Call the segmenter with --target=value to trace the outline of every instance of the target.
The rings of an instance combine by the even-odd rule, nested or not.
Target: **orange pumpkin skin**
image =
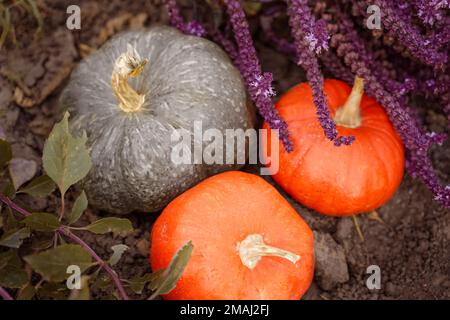
[[[331,141],[326,138],[318,120],[310,86],[305,82],[291,89],[282,97],[276,105],[277,110],[288,126],[294,149],[290,154],[280,144],[278,161],[279,171],[273,175],[274,180],[296,200],[320,213],[335,216],[347,216],[371,211],[381,206],[391,198],[401,182],[404,172],[404,147],[382,106],[374,99],[364,95],[360,105],[362,124],[357,128],[349,128],[337,125],[337,129],[340,135],[353,135],[356,139],[352,145],[336,147]],[[324,82],[324,90],[332,117],[345,102],[351,91],[350,87],[342,81],[329,79]],[[268,155],[273,164],[276,158],[271,157],[271,143],[269,138],[263,154]],[[269,129],[266,122],[264,128]]]
[[[191,240],[194,248],[188,264],[175,289],[165,296],[164,299],[182,300],[191,299],[231,299],[235,300],[252,299],[299,299],[309,287],[313,277],[314,261],[312,232],[295,210],[270,184],[258,176],[241,172],[231,171],[208,178],[172,201],[157,220],[152,230],[150,258],[152,269],[156,271],[169,265],[172,257],[185,243]],[[262,234],[266,244],[287,250],[299,255],[300,259],[295,264],[283,258],[263,256],[253,270],[244,266],[237,251],[237,244],[250,234]]]

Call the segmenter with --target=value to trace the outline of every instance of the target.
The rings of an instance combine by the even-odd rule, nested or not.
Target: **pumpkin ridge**
[[[294,166],[291,166],[290,174],[291,176],[292,172],[296,172],[305,158],[308,153],[310,152],[314,145],[312,144],[310,144],[302,155],[296,159],[296,162]],[[286,185],[286,189],[291,189],[292,179],[293,181],[292,176],[288,181]]]
[[[385,185],[389,185],[389,184],[392,180],[390,176],[390,173],[383,159],[379,153],[380,151],[375,146],[369,136],[364,139],[366,143],[372,147],[373,153],[379,163],[381,163],[383,169],[382,171],[384,174],[384,179]],[[379,204],[384,197],[385,197],[385,193],[379,193],[378,198],[374,203]],[[377,208],[372,208],[375,209]]]
[[[359,143],[354,143],[350,146],[342,146],[342,148],[351,148],[350,152],[347,154],[351,155],[347,158],[348,163],[346,163],[346,171],[343,179],[345,185],[347,181],[351,181],[354,180],[353,173],[356,169],[357,172],[358,168],[356,167],[355,169],[355,158],[359,158],[359,155],[363,152],[362,148],[361,143],[357,142]],[[335,197],[339,195],[338,194],[334,193],[334,197],[332,202],[331,200],[330,202],[332,206],[335,202],[339,203],[339,208],[341,208],[341,205],[338,198]],[[348,207],[352,207],[354,203],[350,203],[349,202]],[[350,191],[343,189],[344,193],[348,193]],[[358,190],[358,195],[357,193],[358,198],[361,191],[362,190]],[[352,196],[354,195],[352,189]],[[357,148],[359,149],[357,150],[353,150]],[[340,187],[337,183],[335,184]]]
[[[376,135],[384,142],[389,141],[390,145],[391,146],[385,146],[389,149],[394,148],[401,154],[405,153],[404,152],[403,146],[399,144],[397,139],[393,139],[391,135],[384,131],[380,130],[374,130],[373,128],[369,129],[373,131],[370,133]],[[382,155],[378,154],[380,155],[378,156],[382,158]],[[388,138],[389,139],[384,139],[384,138]]]
[[[402,153],[404,152],[404,148],[402,144],[400,142],[396,132],[390,128],[388,129],[387,127],[383,126],[370,126],[366,125],[365,124],[364,129],[381,134],[387,137],[390,141],[394,143],[397,149]]]

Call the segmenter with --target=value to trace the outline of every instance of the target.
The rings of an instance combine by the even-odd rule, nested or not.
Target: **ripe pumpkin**
[[[192,255],[184,272],[175,289],[163,298],[180,300],[189,299],[299,299],[309,287],[312,280],[314,264],[312,231],[287,201],[280,195],[276,189],[263,179],[255,175],[236,171],[231,171],[208,178],[172,201],[164,210],[153,226],[151,237],[150,262],[154,271],[167,267],[176,251],[188,241],[192,241],[193,247]]]
[[[273,175],[274,180],[293,197],[301,203],[323,214],[337,216],[347,216],[371,211],[381,206],[391,198],[397,189],[403,177],[405,160],[403,144],[391,123],[384,109],[377,101],[363,94],[363,80],[358,77],[352,90],[345,82],[330,79],[325,81],[324,88],[331,114],[336,122],[340,135],[354,135],[355,141],[349,146],[337,147],[326,137],[318,121],[311,88],[308,83],[302,83],[291,89],[277,102],[276,107],[282,118],[286,121],[294,146],[293,152],[289,153],[280,146],[278,160],[272,156],[272,161],[278,161],[279,171]],[[271,155],[271,143],[269,138],[264,154]],[[270,129],[265,122],[264,128]]]
[[[71,76],[70,80],[61,97],[62,105],[68,107],[71,114],[71,128],[76,133],[87,132],[93,165],[92,169],[83,183],[91,205],[115,213],[127,213],[135,210],[145,212],[159,210],[176,196],[205,178],[225,170],[238,169],[240,165],[174,163],[171,158],[171,151],[178,142],[170,141],[175,129],[193,137],[194,121],[202,120],[203,131],[213,127],[225,133],[225,129],[247,129],[253,126],[253,112],[247,104],[246,89],[240,74],[223,50],[208,40],[183,34],[171,27],[155,26],[147,30],[127,32],[117,35],[96,52],[81,62]],[[184,141],[185,146],[193,153],[190,141]],[[208,144],[203,141],[203,149]]]

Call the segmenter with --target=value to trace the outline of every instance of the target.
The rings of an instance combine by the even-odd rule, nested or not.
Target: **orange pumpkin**
[[[168,299],[299,299],[309,287],[312,280],[314,264],[312,231],[287,201],[265,180],[255,175],[235,171],[231,171],[208,178],[172,201],[165,209],[155,223],[152,231],[150,260],[153,271],[167,267],[176,251],[188,241],[192,241],[193,251],[187,266],[175,289],[163,297]]]
[[[346,83],[336,80],[326,80],[323,87],[331,114],[336,122],[338,132],[342,135],[354,135],[355,141],[349,146],[336,147],[325,135],[317,117],[311,87],[306,83],[299,84],[287,92],[275,106],[288,126],[294,149],[290,154],[281,145],[278,151],[278,159],[272,155],[270,136],[263,154],[267,154],[273,167],[279,166],[279,170],[272,177],[293,197],[301,203],[323,214],[337,216],[347,216],[371,211],[381,206],[391,198],[401,182],[404,171],[404,147],[382,106],[376,100],[363,94],[363,80],[358,77],[352,90]],[[266,122],[264,128],[269,129]],[[280,161],[276,165],[273,161]]]

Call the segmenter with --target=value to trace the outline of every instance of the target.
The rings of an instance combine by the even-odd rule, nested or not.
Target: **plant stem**
[[[5,300],[14,300],[10,294],[2,287],[0,285],[0,297],[1,297]]]
[[[61,209],[60,214],[59,221],[63,221],[62,220],[64,216],[65,210],[65,195],[63,194],[61,194]]]
[[[0,193],[0,201],[2,202],[12,209],[18,212],[24,216],[29,216],[32,214],[26,210],[22,208],[17,205],[7,197]]]
[[[66,227],[62,226],[56,231],[60,234],[66,236],[76,243],[83,247],[98,263],[110,276],[119,292],[120,295],[123,300],[130,300],[126,292],[120,279],[115,271],[84,241],[73,233]],[[7,197],[0,193],[0,201],[4,203],[9,207],[15,210],[25,216],[30,216],[31,213],[17,205],[11,200]]]
[[[89,245],[76,235],[63,226],[58,229],[60,233],[65,235],[72,240],[80,245],[98,262],[99,266],[103,268],[110,276],[114,282],[123,300],[130,300],[116,272],[92,249]]]

